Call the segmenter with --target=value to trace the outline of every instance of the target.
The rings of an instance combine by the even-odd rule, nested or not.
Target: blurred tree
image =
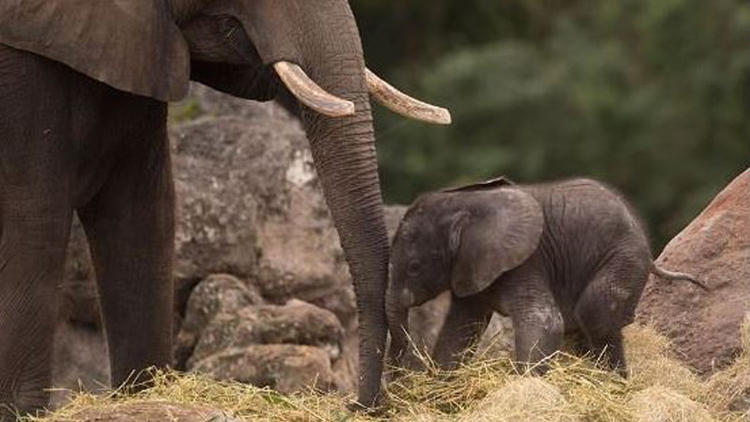
[[[411,123],[377,110],[379,149],[386,201],[408,203],[422,191],[503,174],[522,183],[583,175],[606,181],[625,193],[650,226],[656,252],[688,222],[725,183],[750,164],[750,3],[739,0],[658,0],[602,0],[595,2],[552,0],[390,2],[363,0],[354,3],[372,67],[411,87],[415,94],[451,108],[455,123],[447,128]]]

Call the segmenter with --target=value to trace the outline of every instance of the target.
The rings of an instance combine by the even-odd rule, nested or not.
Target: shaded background
[[[408,93],[451,108],[454,124],[448,127],[436,127],[405,120],[377,107],[375,124],[385,201],[408,204],[422,191],[503,174],[520,183],[576,176],[594,177],[615,186],[633,203],[649,227],[654,251],[658,252],[733,177],[750,164],[750,2],[737,0],[601,0],[594,2],[578,0],[441,0],[400,2],[376,0],[357,0],[350,2],[358,19],[369,67],[400,86],[410,86]]]

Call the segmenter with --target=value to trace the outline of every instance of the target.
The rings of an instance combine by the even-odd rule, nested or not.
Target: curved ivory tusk
[[[273,64],[275,70],[284,84],[295,97],[301,102],[312,109],[322,114],[333,117],[339,117],[354,114],[355,107],[353,102],[339,98],[327,92],[318,85],[307,76],[300,66],[286,61],[280,61]]]
[[[384,106],[397,113],[403,116],[431,123],[447,125],[451,123],[451,117],[450,113],[447,109],[422,102],[407,95],[401,92],[380,78],[367,68],[365,70],[368,89],[373,98]]]

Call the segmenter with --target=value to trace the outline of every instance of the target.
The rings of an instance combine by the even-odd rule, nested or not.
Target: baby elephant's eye
[[[419,274],[420,268],[420,264],[418,260],[410,260],[407,266],[407,275],[410,276],[416,276]]]

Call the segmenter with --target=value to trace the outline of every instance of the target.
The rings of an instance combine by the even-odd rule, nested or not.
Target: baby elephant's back
[[[598,239],[607,240],[613,240],[625,235],[641,235],[645,239],[641,225],[631,208],[620,195],[611,188],[599,182],[588,179],[574,179],[560,182],[523,186],[542,206],[545,216],[545,223],[552,230],[565,231],[566,237],[572,241],[594,242]]]
[[[576,179],[561,182],[523,186],[527,191],[539,201],[545,214],[545,227],[539,247],[551,262],[565,263],[564,268],[553,268],[556,277],[563,283],[583,283],[607,257],[615,253],[627,253],[645,261],[651,259],[650,250],[646,236],[637,217],[621,196],[612,189],[599,182],[587,179]]]

